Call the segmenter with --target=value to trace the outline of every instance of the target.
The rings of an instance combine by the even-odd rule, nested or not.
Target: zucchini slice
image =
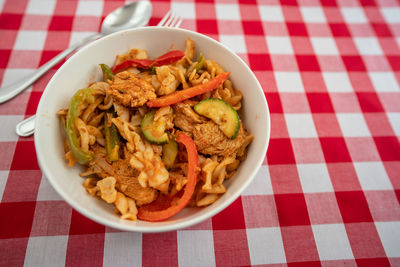
[[[155,110],[153,110],[147,113],[146,113],[141,122],[141,130],[145,138],[152,143],[157,144],[164,144],[168,143],[169,140],[168,135],[165,131],[165,122],[154,121]]]
[[[168,143],[163,145],[162,150],[162,160],[167,168],[171,168],[176,158],[178,151],[178,144],[172,139],[170,139]]]
[[[215,122],[219,127],[222,132],[230,139],[235,139],[239,131],[240,127],[240,119],[237,112],[227,103],[224,100],[216,98],[208,98],[210,99],[205,99],[196,104],[194,107],[195,112],[208,118]]]

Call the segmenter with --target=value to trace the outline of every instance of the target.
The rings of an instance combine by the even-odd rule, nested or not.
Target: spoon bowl
[[[101,27],[101,33],[105,35],[122,30],[133,28],[140,27],[147,25],[152,13],[152,7],[150,2],[144,1],[139,2],[134,2],[126,5],[117,9],[109,14],[104,20]]]

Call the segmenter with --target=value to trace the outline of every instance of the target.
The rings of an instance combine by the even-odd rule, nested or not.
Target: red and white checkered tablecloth
[[[400,1],[392,0],[200,0],[194,2],[187,0],[154,0],[151,25],[155,25],[171,7],[184,19],[181,27],[209,35],[227,45],[247,62],[261,83],[270,107],[272,123],[271,139],[266,159],[255,179],[238,200],[220,214],[194,227],[160,234],[144,234],[118,231],[95,223],[76,212],[57,195],[41,172],[37,163],[33,138],[20,138],[14,133],[15,125],[22,119],[34,114],[42,92],[59,65],[49,72],[29,89],[0,107],[0,266],[228,266],[270,265],[283,266],[400,266]],[[0,81],[3,86],[31,72],[71,44],[97,31],[106,14],[125,3],[125,1],[15,0],[0,0]]]

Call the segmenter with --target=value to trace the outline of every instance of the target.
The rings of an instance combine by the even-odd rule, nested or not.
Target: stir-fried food
[[[111,68],[104,64],[99,64],[103,74],[103,81],[90,83],[87,88],[78,90],[72,98],[68,108],[61,109],[58,113],[65,137],[65,157],[71,167],[77,162],[88,168],[80,175],[85,178],[83,185],[88,193],[114,205],[116,213],[123,219],[133,220],[162,221],[176,214],[188,205],[200,207],[209,205],[216,201],[226,190],[224,182],[234,175],[241,162],[245,160],[247,148],[254,138],[246,129],[238,113],[242,106],[242,93],[234,88],[228,73],[217,62],[205,58],[201,53],[195,60],[195,43],[188,38],[185,51],[173,50],[154,59],[150,59],[145,49],[133,49],[122,55],[117,55],[115,64]]]

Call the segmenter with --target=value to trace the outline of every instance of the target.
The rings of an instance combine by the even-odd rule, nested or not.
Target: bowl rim
[[[39,166],[43,174],[58,194],[74,209],[84,216],[100,224],[117,229],[125,231],[148,233],[166,232],[189,227],[198,224],[203,221],[212,217],[231,205],[242,193],[254,179],[263,162],[265,157],[259,157],[254,164],[254,167],[250,174],[250,179],[247,179],[242,186],[225,201],[215,208],[200,216],[186,221],[174,221],[173,223],[157,227],[135,226],[106,220],[92,211],[88,210],[71,197],[52,179],[48,178],[51,172],[46,165],[45,155],[40,151],[41,137],[41,128],[38,122],[39,119],[37,115],[34,123],[38,126],[35,127],[34,140],[36,153]],[[228,47],[212,38],[197,32],[180,28],[171,28],[155,26],[149,26],[126,30],[110,34],[99,39],[87,45],[80,49],[63,63],[63,64],[51,78],[43,92],[37,108],[38,115],[45,104],[43,99],[45,99],[53,83],[58,77],[65,67],[71,60],[100,42],[105,42],[109,39],[121,34],[126,33],[157,30],[174,31],[178,31],[196,36],[200,38],[204,38],[218,46],[220,46],[227,51],[247,68],[258,86],[258,93],[263,94],[263,89],[254,73],[246,63],[233,51]],[[266,155],[270,140],[271,122],[269,109],[267,99],[263,96],[264,104],[261,111],[265,114],[268,125],[266,125],[266,139],[263,144],[262,155]]]

